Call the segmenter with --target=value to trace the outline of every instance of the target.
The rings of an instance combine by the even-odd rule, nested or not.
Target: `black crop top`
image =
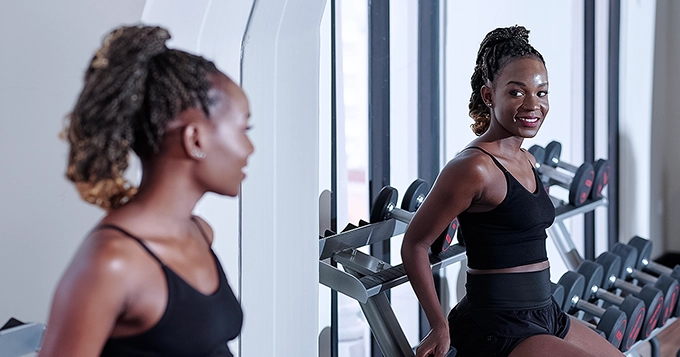
[[[500,269],[547,261],[547,254],[545,240],[547,236],[545,230],[553,223],[555,216],[555,209],[536,172],[532,165],[536,182],[536,192],[530,192],[491,154],[479,147],[467,147],[480,150],[491,158],[496,165],[505,174],[507,185],[507,193],[502,202],[492,210],[485,212],[469,212],[465,211],[458,215],[460,234],[464,236],[469,267],[475,269]]]
[[[106,343],[101,354],[102,357],[114,356],[145,357],[155,356],[162,357],[186,356],[207,357],[233,357],[227,345],[228,341],[237,337],[240,332],[242,323],[242,311],[239,303],[229,285],[224,272],[215,254],[211,251],[219,276],[219,285],[217,291],[209,295],[205,295],[195,289],[168,267],[137,237],[114,225],[99,225],[97,229],[106,228],[115,229],[138,242],[161,266],[166,278],[168,290],[168,299],[165,311],[158,323],[146,332],[131,337],[110,338]],[[198,226],[205,238],[205,232]]]

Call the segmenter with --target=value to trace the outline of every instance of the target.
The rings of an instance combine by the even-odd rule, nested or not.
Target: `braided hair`
[[[492,82],[499,73],[512,59],[527,56],[531,56],[537,58],[545,65],[544,57],[528,43],[529,30],[522,26],[516,25],[508,28],[498,28],[488,33],[480,45],[473,74],[471,78],[472,92],[468,107],[470,116],[475,122],[470,126],[476,135],[481,135],[488,129],[490,122],[490,110],[481,97],[481,88],[487,81]]]
[[[129,153],[132,149],[142,160],[158,152],[166,125],[182,111],[191,107],[200,107],[207,116],[209,111],[208,91],[212,86],[206,75],[218,72],[213,63],[201,57],[178,50],[168,49],[164,43],[170,38],[168,31],[159,27],[131,26],[116,29],[104,38],[102,46],[92,59],[84,77],[84,86],[72,112],[68,115],[64,133],[70,146],[66,177],[73,182],[82,198],[107,210],[119,207],[128,201],[136,192],[136,188],[124,179],[123,175],[128,166]]]

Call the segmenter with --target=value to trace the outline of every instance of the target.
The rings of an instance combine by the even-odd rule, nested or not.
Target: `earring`
[[[194,158],[198,159],[202,159],[206,157],[206,153],[203,152],[195,149],[194,148],[191,152],[191,154]]]
[[[485,104],[489,107],[492,107],[494,105],[490,102],[488,102]]]

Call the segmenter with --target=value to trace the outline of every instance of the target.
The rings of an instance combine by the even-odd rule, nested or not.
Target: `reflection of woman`
[[[458,356],[594,356],[622,356],[613,346],[580,322],[572,322],[551,297],[549,266],[545,245],[546,229],[554,221],[554,208],[533,167],[536,159],[521,147],[523,140],[536,135],[548,112],[548,75],[542,55],[528,43],[528,32],[523,26],[492,30],[481,43],[471,84],[470,115],[474,119],[473,130],[479,136],[443,168],[432,190],[413,218],[406,232],[402,249],[402,256],[407,273],[432,328],[418,349],[417,356],[444,356],[451,345],[458,350]],[[461,231],[465,238],[468,260],[466,295],[450,313],[447,320],[442,313],[435,291],[427,254],[429,246],[454,217],[458,217]]]
[[[107,214],[87,236],[57,287],[40,356],[232,356],[226,343],[240,334],[242,311],[211,248],[214,233],[206,222],[191,214],[197,202],[207,191],[235,197],[245,176],[242,171],[253,148],[247,134],[249,112],[248,101],[240,88],[206,59],[166,47],[169,32],[157,27],[123,27],[108,35],[86,71],[84,87],[72,113],[66,133],[70,148],[67,177],[74,182],[83,199],[107,209]],[[141,158],[143,176],[138,189],[131,187],[123,177],[131,149]]]

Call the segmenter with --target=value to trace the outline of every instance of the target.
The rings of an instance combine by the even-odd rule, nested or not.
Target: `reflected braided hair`
[[[130,149],[143,159],[158,152],[166,125],[182,111],[191,107],[200,107],[208,117],[209,109],[208,91],[212,86],[206,75],[219,72],[213,63],[201,57],[177,50],[166,48],[165,43],[170,37],[168,31],[159,27],[133,26],[118,28],[105,37],[102,45],[93,58],[84,76],[84,86],[64,129],[66,139],[70,145],[66,177],[73,182],[82,198],[107,210],[121,206],[135,194],[136,189],[122,177],[127,168]]]
[[[512,59],[527,56],[531,56],[537,58],[545,65],[544,57],[528,43],[529,30],[522,26],[516,25],[508,28],[498,28],[488,33],[480,45],[473,74],[471,78],[472,92],[468,106],[470,117],[475,121],[471,126],[474,133],[479,136],[488,129],[490,122],[490,110],[481,97],[481,89],[487,80],[492,83],[500,72]]]

